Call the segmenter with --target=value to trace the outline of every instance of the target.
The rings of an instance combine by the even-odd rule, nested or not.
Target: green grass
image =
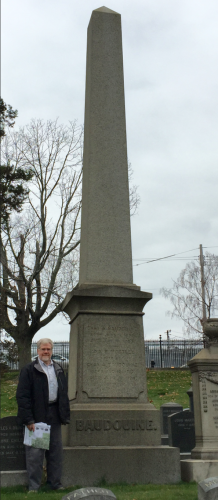
[[[189,399],[186,392],[190,387],[191,383],[191,373],[187,370],[182,371],[178,370],[166,370],[162,371],[158,370],[151,370],[147,369],[147,378],[148,398],[158,410],[162,404],[168,402],[175,402],[181,404],[185,408],[189,407]],[[2,376],[1,387],[1,417],[17,415],[16,390],[18,379],[18,372],[7,372]]]
[[[115,494],[117,500],[197,500],[197,483],[184,483],[182,482],[176,485],[171,484],[167,485],[153,485],[149,484],[145,485],[108,485],[104,483],[97,485],[109,489]],[[42,489],[36,494],[27,494],[27,488],[20,486],[15,487],[1,488],[1,500],[21,500],[26,499],[30,500],[36,498],[39,500],[61,500],[62,497],[71,491],[81,487],[79,486],[68,488],[61,492],[49,491],[42,487]]]
[[[7,372],[2,375],[1,380],[1,417],[16,415],[17,413],[16,391],[18,380],[18,371],[16,372]]]
[[[148,396],[150,403],[151,401],[158,410],[162,404],[169,402],[174,402],[180,404],[185,408],[189,408],[189,398],[186,392],[191,386],[191,374],[189,370],[166,370],[162,371],[149,369],[147,372],[147,382]]]

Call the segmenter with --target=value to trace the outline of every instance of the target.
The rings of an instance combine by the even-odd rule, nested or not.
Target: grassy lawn
[[[1,417],[11,416],[17,414],[17,408],[16,397],[15,397],[18,380],[18,371],[16,372],[7,372],[1,376]]]
[[[102,487],[110,489],[115,495],[118,500],[198,500],[197,489],[197,483],[180,483],[176,485],[171,484],[167,485],[109,485],[103,484]],[[31,499],[37,497],[38,500],[60,500],[65,495],[71,491],[80,487],[81,486],[72,487],[60,492],[51,491],[50,493],[43,488],[36,494],[27,494],[27,488],[18,485],[17,487],[1,488],[1,500],[22,500],[25,498]]]
[[[149,399],[158,410],[162,404],[168,402],[173,402],[181,404],[185,408],[189,407],[189,399],[186,392],[190,387],[191,383],[191,374],[189,370],[180,371],[172,370],[174,369],[161,371],[147,369],[147,381],[148,395]],[[17,414],[17,407],[15,394],[18,380],[18,372],[8,372],[2,376],[1,387],[1,417],[9,416]]]
[[[173,402],[181,404],[185,408],[189,408],[189,398],[186,392],[191,386],[191,372],[187,370],[182,371],[173,369],[161,371],[148,369],[147,372],[147,380],[148,396],[149,400],[150,400],[158,410],[162,404],[169,402]]]

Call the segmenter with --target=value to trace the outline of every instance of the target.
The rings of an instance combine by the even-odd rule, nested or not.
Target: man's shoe
[[[38,493],[38,490],[30,490],[29,489],[28,494],[31,493]]]
[[[64,487],[61,485],[56,488],[54,489],[57,490],[64,490]]]

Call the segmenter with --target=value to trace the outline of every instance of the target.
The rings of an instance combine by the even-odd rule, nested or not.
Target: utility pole
[[[160,365],[162,369],[162,337],[163,336],[159,335],[159,339],[160,349]]]
[[[202,297],[202,307],[203,317],[202,319],[203,323],[207,320],[206,311],[205,292],[205,286],[204,269],[204,265],[203,248],[201,243],[200,246],[200,261],[201,275],[201,279]]]
[[[165,333],[167,334],[167,338],[168,350],[169,348],[169,342],[170,338],[169,333],[170,335],[171,330],[167,330]]]
[[[171,331],[172,330],[168,330],[165,332],[167,335],[167,341],[169,342],[170,339],[169,334]]]

